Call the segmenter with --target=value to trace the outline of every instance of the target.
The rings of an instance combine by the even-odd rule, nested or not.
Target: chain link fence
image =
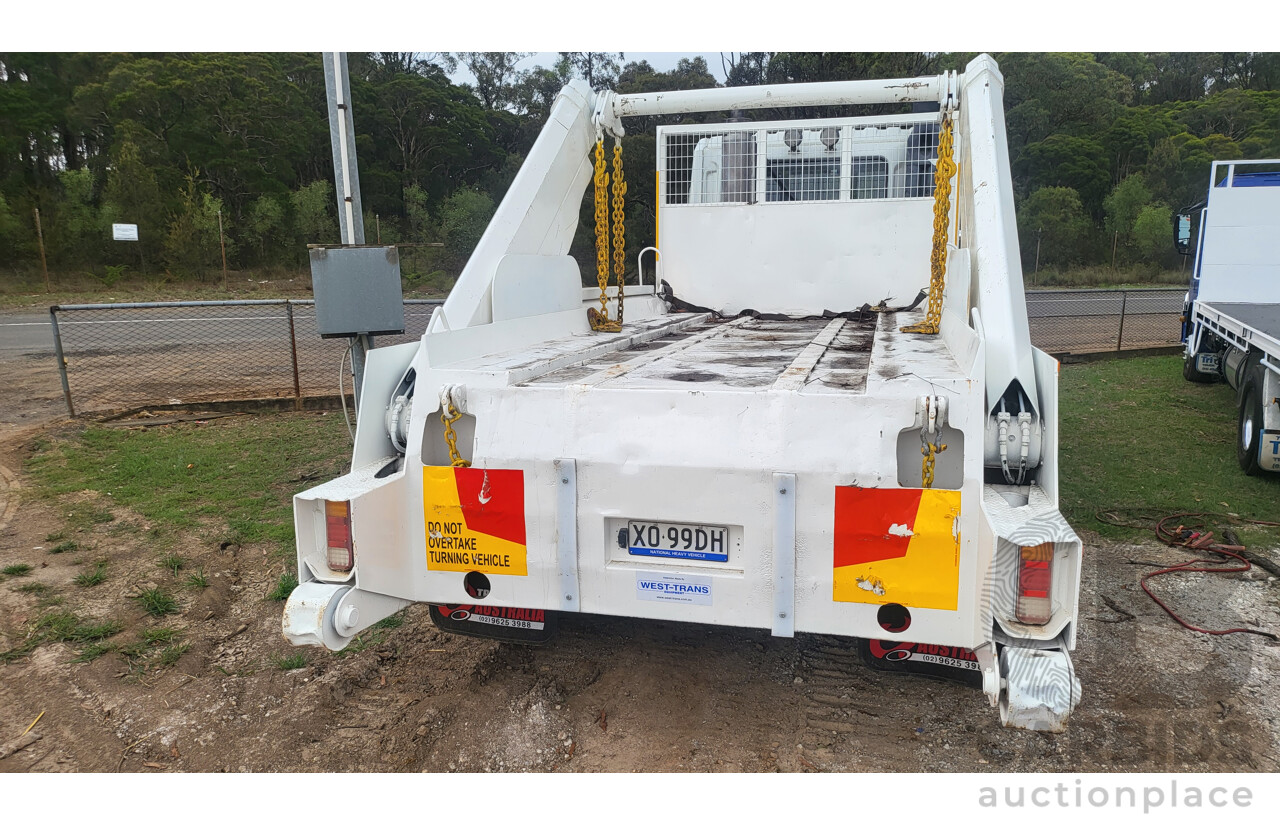
[[[1050,353],[1081,353],[1175,345],[1181,340],[1181,320],[1186,292],[1185,288],[1143,288],[1115,290],[1047,290],[1026,292],[1026,304],[1032,341],[1035,346]]]
[[[335,395],[347,338],[321,339],[316,331],[314,302],[309,299],[53,306],[51,321],[69,411],[99,412],[151,404]],[[1176,344],[1179,340],[1184,291],[1180,289],[1027,291],[1026,300],[1033,344],[1051,353],[1092,352]],[[405,334],[377,337],[379,347],[419,339],[439,300],[405,300]]]
[[[342,357],[349,343],[347,338],[321,339],[316,330],[314,300],[262,300],[133,304],[66,305],[50,308],[55,347],[68,407],[70,412],[99,412],[149,404],[193,402],[337,394]],[[417,340],[423,333],[433,310],[442,300],[405,300],[405,334],[376,337],[379,347]]]

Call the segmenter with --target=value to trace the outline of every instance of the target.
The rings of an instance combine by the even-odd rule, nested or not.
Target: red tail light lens
[[[325,501],[327,544],[327,565],[334,572],[348,572],[354,567],[354,554],[351,530],[350,506],[348,501]]]
[[[1054,543],[1044,543],[1039,545],[1021,548],[1016,615],[1018,621],[1027,624],[1042,625],[1048,622],[1052,615],[1051,594]]]

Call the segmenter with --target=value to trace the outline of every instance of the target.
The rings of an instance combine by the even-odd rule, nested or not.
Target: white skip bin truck
[[[520,641],[542,641],[564,611],[851,637],[879,663],[964,669],[1011,726],[1060,731],[1081,693],[1069,656],[1076,640],[1082,544],[1058,511],[1057,362],[1029,343],[998,66],[984,54],[958,73],[908,79],[727,88],[627,95],[568,85],[455,286],[419,342],[372,350],[366,364],[351,472],[295,497],[299,580],[283,614],[284,635],[294,643],[342,649],[360,630],[413,602],[426,603],[439,628]],[[664,126],[657,130],[657,246],[653,284],[605,286],[626,262],[620,145],[628,117],[831,106],[911,109],[918,102],[936,112]],[[582,289],[581,263],[568,255],[587,188],[594,187],[598,288]]]
[[[1208,195],[1200,214],[1194,268],[1184,312],[1184,377],[1195,382],[1225,381],[1237,392],[1238,410],[1237,458],[1242,470],[1252,475],[1280,471],[1280,241],[1280,160],[1237,160],[1212,163]],[[1189,253],[1192,214],[1178,215],[1176,243],[1183,254]]]

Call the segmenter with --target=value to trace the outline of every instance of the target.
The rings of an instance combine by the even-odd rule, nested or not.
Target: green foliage
[[[1275,520],[1276,485],[1274,479],[1244,475],[1235,464],[1236,418],[1235,393],[1225,384],[1194,384],[1181,377],[1182,359],[1178,355],[1105,361],[1062,367],[1060,383],[1060,474],[1062,510],[1070,522],[1115,537],[1133,537],[1135,533],[1096,520],[1097,512],[1125,508],[1154,508],[1165,514],[1210,511],[1235,513],[1246,518]],[[1130,434],[1154,428],[1162,432],[1161,449],[1154,451]]]
[[[49,554],[59,554],[76,551],[81,548],[77,542],[68,540],[61,542],[48,550]]]
[[[445,200],[440,209],[440,224],[442,239],[446,246],[446,251],[458,261],[459,269],[465,263],[478,242],[495,210],[494,201],[487,195],[476,190],[462,189]]]
[[[12,588],[13,591],[32,595],[44,595],[49,593],[51,589],[48,585],[40,582],[28,582]]]
[[[80,587],[92,587],[102,583],[106,578],[106,568],[107,566],[105,562],[97,562],[92,571],[86,571],[74,577],[73,582]]]
[[[346,431],[341,416],[267,415],[223,420],[199,427],[178,425],[144,430],[111,429],[91,426],[67,440],[57,442],[28,459],[27,467],[38,493],[49,496],[69,495],[89,489],[112,493],[112,501],[144,517],[162,537],[181,530],[208,529],[216,534],[235,535],[240,544],[261,543],[279,553],[294,547],[292,496],[298,485],[291,480],[300,473],[336,475],[347,456],[342,443]],[[109,514],[78,501],[75,507],[87,507],[83,519],[88,523]],[[271,456],[271,461],[254,460],[254,456]]]
[[[7,566],[1,569],[0,572],[8,576],[24,576],[29,574],[33,568],[30,564],[20,563]]]
[[[272,590],[267,595],[267,599],[275,601],[283,601],[287,600],[289,596],[299,583],[296,575],[289,572],[281,574]]]
[[[168,554],[160,559],[157,564],[161,567],[170,570],[176,579],[178,571],[184,567],[186,560],[175,554]]]
[[[402,611],[401,611],[376,622],[372,627],[376,629],[392,629],[400,627],[404,624],[405,619]]]
[[[230,267],[306,267],[305,244],[338,241],[323,71],[316,53],[8,53],[0,86],[0,267],[26,274],[40,270],[32,208],[40,209],[53,280],[92,277],[116,290],[134,274],[171,280],[221,269],[216,220],[221,208]],[[445,241],[449,249],[410,263],[405,272],[409,285],[448,286],[480,237],[477,225],[505,192],[565,83],[576,75],[595,87],[641,92],[711,87],[722,70],[728,85],[918,76],[964,66],[973,54],[921,52],[724,52],[714,74],[701,57],[685,58],[667,72],[615,52],[562,52],[552,66],[533,66],[522,52],[479,52],[460,55],[476,80],[465,88],[449,81],[454,55],[383,52],[349,54],[364,209],[381,217],[384,241]],[[1043,189],[1074,189],[1090,231],[1079,233],[1074,203],[1058,198],[1070,236],[1088,236],[1065,256],[1087,265],[1110,264],[1110,245],[1098,236],[1121,234],[1116,263],[1155,266],[1166,260],[1163,248],[1149,261],[1132,233],[1140,212],[1151,203],[1179,209],[1202,199],[1210,160],[1280,156],[1280,54],[1267,52],[1031,53],[996,53],[1005,82],[1004,98],[1014,190],[1019,212]],[[630,118],[627,123],[628,247],[638,249],[652,225],[654,128],[661,118]],[[111,222],[138,224],[140,242],[114,242],[108,232]],[[819,110],[761,111],[760,118],[823,115]],[[573,247],[589,271],[590,242]],[[716,116],[694,115],[678,119],[686,124]],[[897,113],[901,107],[884,106],[869,113]],[[1150,198],[1144,201],[1134,178],[1138,175]],[[1036,202],[1038,226],[1047,203]]]
[[[179,612],[179,607],[175,599],[156,586],[143,591],[134,597],[142,608],[149,614],[156,617],[160,617]]]
[[[308,663],[307,657],[305,653],[299,652],[289,655],[280,657],[276,659],[276,666],[280,669],[286,671],[298,669],[305,667]]]
[[[194,589],[203,589],[208,587],[210,583],[208,578],[202,570],[197,570],[187,576],[182,586]]]
[[[1017,213],[1018,227],[1024,272],[1032,272],[1035,266],[1038,242],[1040,266],[1075,264],[1085,260],[1090,252],[1092,225],[1075,190],[1065,187],[1049,187],[1038,190],[1029,197]]]
[[[1164,204],[1149,204],[1143,208],[1135,221],[1132,233],[1134,246],[1142,259],[1154,263],[1169,262],[1173,256],[1171,239],[1172,235],[1172,210]]]
[[[170,215],[169,228],[163,244],[164,261],[178,271],[196,273],[221,267],[221,256],[219,218],[222,206],[221,201],[201,189],[197,181],[198,173],[189,174],[179,194],[176,210]],[[234,253],[234,245],[228,241],[227,253],[230,258]],[[229,231],[228,221],[223,217],[223,229]]]
[[[328,180],[319,180],[302,187],[291,194],[290,199],[294,211],[296,235],[303,244],[314,243],[335,243],[338,239],[338,223],[335,215],[334,194],[333,186]]]

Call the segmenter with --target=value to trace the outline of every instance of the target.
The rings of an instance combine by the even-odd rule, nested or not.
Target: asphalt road
[[[64,312],[58,317],[66,348],[84,345],[101,347],[111,345],[145,349],[205,341],[210,347],[288,341],[288,321],[281,306],[218,307],[181,308],[163,312],[152,310],[127,310]],[[1128,314],[1180,314],[1185,290],[1176,288],[1143,290],[1029,291],[1025,294],[1029,319],[1048,318],[1115,316],[1123,310]],[[48,312],[0,312],[0,359],[54,353]],[[316,337],[313,307],[295,307],[295,323],[300,344]],[[406,325],[412,333],[423,329],[433,307],[429,305],[409,305],[406,309]]]

